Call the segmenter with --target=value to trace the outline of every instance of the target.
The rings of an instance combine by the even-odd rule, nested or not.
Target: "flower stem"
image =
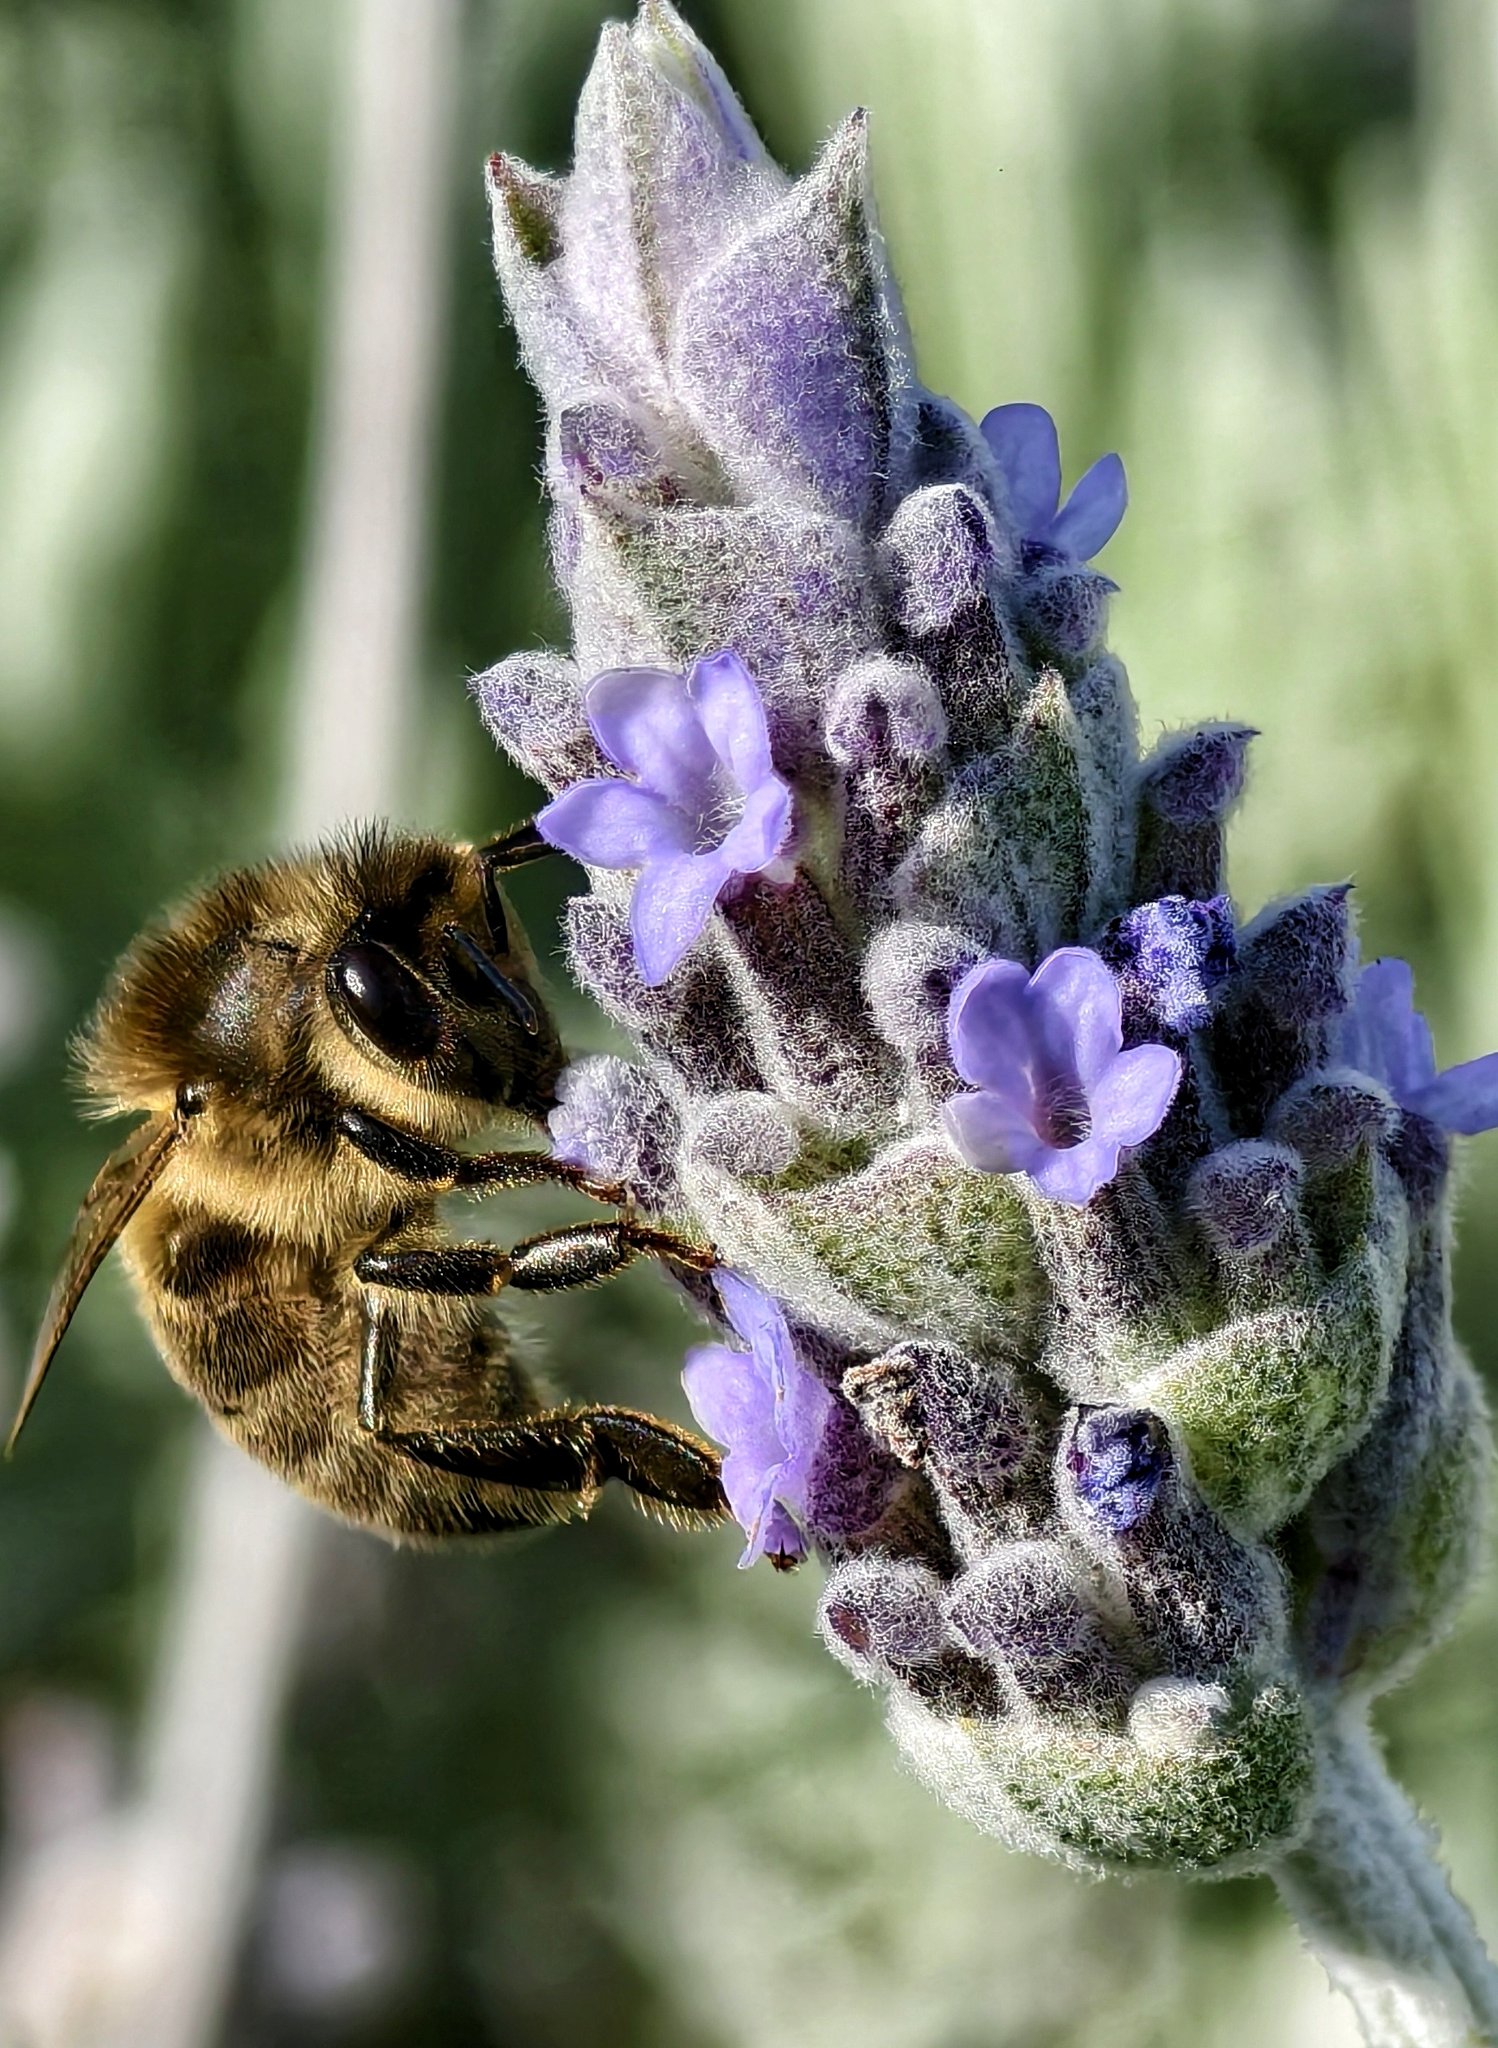
[[[1304,1842],[1271,1870],[1284,1901],[1334,1984],[1352,2001],[1369,2048],[1494,2048],[1498,2041],[1498,1972],[1436,1858],[1434,1838],[1388,1773],[1364,1722],[1350,1719],[1334,1723],[1324,1731],[1320,1804]]]

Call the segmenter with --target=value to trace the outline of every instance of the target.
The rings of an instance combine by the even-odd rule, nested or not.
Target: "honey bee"
[[[465,1152],[457,1148],[494,1123],[542,1130],[564,1057],[553,1021],[536,989],[533,956],[502,895],[501,875],[550,851],[529,824],[478,848],[378,828],[341,837],[314,853],[223,876],[141,937],[122,960],[80,1047],[85,1085],[102,1115],[146,1112],[89,1188],[43,1321],[11,1438],[13,1447],[84,1290],[117,1240],[165,1364],[233,1441],[334,1514],[402,1541],[490,1534],[587,1515],[607,1480],[621,1481],[644,1509],[685,1526],[709,1522],[725,1512],[716,1451],[684,1429],[631,1408],[554,1403],[518,1359],[489,1299],[506,1289],[549,1291],[597,1282],[648,1255],[690,1274],[709,1271],[713,1253],[630,1215],[622,1193],[539,1151]],[[564,1184],[626,1213],[537,1235],[511,1247],[453,1241],[438,1221],[437,1198],[542,1183]]]

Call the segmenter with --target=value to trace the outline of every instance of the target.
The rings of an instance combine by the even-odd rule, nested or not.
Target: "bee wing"
[[[28,1417],[53,1358],[87,1288],[105,1257],[148,1193],[182,1133],[181,1120],[169,1112],[161,1112],[136,1128],[104,1163],[82,1201],[61,1268],[51,1294],[35,1344],[22,1397],[5,1449],[8,1457]]]

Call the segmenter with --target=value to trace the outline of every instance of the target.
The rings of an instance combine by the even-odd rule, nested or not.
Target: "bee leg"
[[[339,1134],[367,1159],[406,1182],[439,1193],[463,1190],[494,1192],[545,1182],[560,1183],[602,1202],[621,1202],[624,1190],[592,1179],[582,1169],[537,1152],[498,1152],[475,1155],[462,1154],[404,1131],[354,1106],[339,1110],[335,1123]]]
[[[664,1420],[624,1408],[583,1407],[545,1411],[518,1421],[489,1425],[446,1425],[435,1430],[382,1430],[382,1439],[417,1461],[462,1476],[532,1491],[574,1493],[589,1505],[607,1480],[615,1479],[627,1486],[642,1505],[654,1505],[672,1515],[693,1520],[718,1520],[726,1513],[718,1456],[710,1446]]]
[[[709,1272],[715,1262],[713,1252],[670,1233],[627,1218],[561,1228],[524,1240],[508,1251],[493,1245],[474,1243],[385,1251],[372,1247],[355,1260],[355,1274],[366,1284],[441,1295],[475,1296],[497,1293],[508,1286],[535,1291],[550,1291],[589,1285],[612,1276],[641,1256],[654,1256],[697,1272]]]
[[[385,1402],[399,1352],[396,1320],[371,1291],[365,1294],[359,1404],[360,1426],[409,1457],[439,1469],[532,1492],[575,1494],[588,1506],[606,1481],[613,1478],[630,1487],[642,1506],[656,1505],[669,1517],[689,1522],[720,1519],[727,1510],[719,1478],[720,1460],[711,1447],[677,1426],[632,1409],[600,1406],[545,1410],[483,1426],[450,1424],[427,1430],[389,1427],[385,1419]]]

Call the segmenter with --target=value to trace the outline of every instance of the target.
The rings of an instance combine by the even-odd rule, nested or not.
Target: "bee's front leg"
[[[505,1252],[498,1247],[476,1244],[366,1251],[355,1264],[365,1288],[359,1412],[360,1425],[405,1455],[434,1468],[535,1493],[576,1495],[585,1513],[606,1480],[616,1479],[630,1488],[640,1505],[684,1524],[717,1521],[726,1513],[718,1455],[711,1446],[675,1424],[630,1408],[594,1405],[549,1408],[498,1417],[491,1423],[392,1428],[385,1419],[385,1404],[398,1357],[397,1318],[379,1301],[381,1287],[449,1296],[491,1294],[508,1285],[547,1289],[581,1285],[606,1277],[640,1255],[653,1254],[706,1271],[712,1253],[646,1225],[622,1221],[546,1233]]]
[[[338,1111],[334,1124],[340,1136],[365,1157],[409,1185],[438,1195],[458,1191],[475,1194],[494,1193],[542,1183],[561,1184],[602,1203],[619,1204],[626,1199],[623,1188],[591,1178],[584,1170],[540,1152],[506,1151],[467,1155],[402,1130],[359,1108],[348,1106]]]
[[[710,1272],[716,1260],[711,1250],[630,1217],[549,1230],[506,1249],[487,1243],[459,1243],[385,1251],[373,1246],[355,1260],[355,1275],[365,1284],[431,1294],[463,1296],[495,1295],[508,1286],[533,1291],[551,1291],[594,1284],[624,1269],[640,1256],[655,1256],[694,1272]]]

